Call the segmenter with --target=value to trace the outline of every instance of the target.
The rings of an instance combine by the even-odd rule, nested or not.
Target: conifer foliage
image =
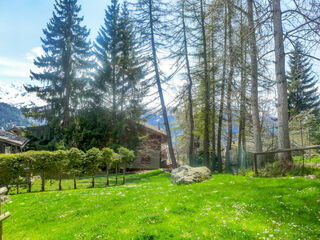
[[[289,112],[292,117],[300,113],[316,108],[320,106],[320,102],[319,98],[317,94],[317,90],[318,90],[316,86],[317,82],[312,72],[312,66],[304,51],[301,43],[298,40],[294,45],[294,49],[290,56],[289,64],[290,70],[288,77],[288,92],[289,90],[288,98]]]
[[[81,6],[77,4],[77,0],[55,0],[53,15],[46,27],[43,31],[44,37],[41,38],[43,51],[43,55],[35,59],[34,63],[39,69],[38,73],[31,71],[31,79],[41,81],[42,87],[37,86],[27,87],[27,92],[35,92],[43,100],[47,102],[47,106],[39,108],[32,109],[31,114],[35,117],[39,119],[45,120],[49,123],[63,124],[64,128],[68,127],[72,120],[72,114],[80,104],[80,96],[82,96],[86,85],[90,78],[90,70],[93,65],[91,58],[91,43],[88,41],[89,31],[85,26],[82,26],[83,17],[79,16],[81,10]]]

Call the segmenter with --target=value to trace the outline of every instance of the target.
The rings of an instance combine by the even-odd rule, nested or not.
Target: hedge
[[[109,185],[109,170],[114,167],[117,177],[119,168],[123,168],[123,183],[125,183],[125,174],[128,163],[132,162],[134,159],[134,152],[125,148],[120,147],[117,152],[109,148],[105,148],[101,150],[97,148],[92,148],[85,153],[77,148],[72,148],[69,150],[60,150],[52,152],[48,151],[31,151],[13,154],[0,154],[0,186],[5,186],[10,189],[10,186],[15,185],[18,193],[20,184],[27,184],[28,188],[28,192],[32,192],[32,176],[40,176],[41,180],[41,191],[45,191],[46,179],[55,179],[59,181],[59,190],[62,190],[62,179],[70,178],[74,178],[74,189],[77,189],[76,177],[83,175],[88,175],[92,177],[92,187],[95,187],[95,174],[105,168],[107,172],[107,185]]]

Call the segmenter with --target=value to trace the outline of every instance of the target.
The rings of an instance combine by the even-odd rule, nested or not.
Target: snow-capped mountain
[[[20,109],[25,107],[29,108],[30,107],[41,106],[45,105],[45,102],[38,98],[35,93],[29,93],[25,90],[24,85],[24,83],[20,82],[9,84],[1,82],[0,83],[0,102],[6,103],[11,105]]]

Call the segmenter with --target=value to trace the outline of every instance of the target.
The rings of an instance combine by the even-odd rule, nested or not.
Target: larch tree
[[[222,173],[222,135],[223,121],[224,107],[225,93],[226,75],[226,71],[227,51],[227,22],[227,7],[225,3],[224,10],[224,34],[223,55],[223,61],[221,83],[221,91],[219,113],[218,120],[217,141],[217,147],[218,167],[218,171]]]
[[[276,77],[277,93],[278,127],[278,144],[279,148],[284,149],[290,148],[289,130],[288,121],[288,92],[286,75],[285,70],[285,60],[284,45],[281,12],[280,0],[272,0],[273,16],[274,41],[275,59],[275,69]],[[279,164],[280,168],[285,169],[291,168],[293,164],[292,158],[290,152],[285,152],[283,153],[279,153]]]
[[[163,79],[161,79],[159,65],[158,52],[158,48],[163,44],[160,39],[168,38],[167,33],[168,28],[164,20],[166,14],[165,5],[161,0],[137,0],[135,5],[136,9],[136,23],[139,33],[140,37],[139,41],[141,45],[142,49],[141,51],[145,54],[145,58],[151,62],[153,69],[150,74],[154,76],[151,78],[157,87],[160,101],[162,114],[165,127],[167,135],[167,139],[170,157],[173,167],[176,169],[177,165],[172,142],[172,137],[168,117],[167,109],[163,93],[162,84]]]
[[[253,9],[253,0],[247,0],[248,11],[249,39],[250,52],[251,68],[251,108],[252,116],[253,136],[255,148],[255,152],[262,152],[261,128],[259,116],[258,87],[258,58],[256,38]],[[261,166],[261,158],[257,158],[257,162],[259,169]]]
[[[210,97],[209,80],[208,69],[208,61],[207,57],[208,57],[206,28],[205,19],[206,14],[205,11],[205,2],[204,0],[200,0],[200,16],[201,20],[200,22],[201,26],[201,30],[202,38],[201,36],[202,46],[202,53],[201,55],[203,59],[204,70],[202,83],[204,88],[204,94],[203,98],[204,106],[203,113],[204,111],[204,118],[203,147],[204,159],[204,163],[208,168],[210,165],[210,157],[209,153],[210,147],[209,132],[210,120],[209,116],[210,112],[210,107],[209,103]]]

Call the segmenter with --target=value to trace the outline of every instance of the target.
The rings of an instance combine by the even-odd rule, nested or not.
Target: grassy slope
[[[320,239],[320,187],[319,180],[306,180],[302,178],[255,178],[227,175],[215,175],[212,179],[202,183],[183,186],[178,186],[170,184],[170,175],[159,171],[154,171],[146,174],[131,175],[127,185],[115,187],[91,189],[67,190],[60,192],[55,191],[39,193],[11,195],[12,202],[5,206],[13,215],[4,224],[5,239],[11,240],[16,239],[57,239],[61,240],[70,239],[194,239],[262,239],[304,239]],[[103,185],[103,178],[97,180]]]

